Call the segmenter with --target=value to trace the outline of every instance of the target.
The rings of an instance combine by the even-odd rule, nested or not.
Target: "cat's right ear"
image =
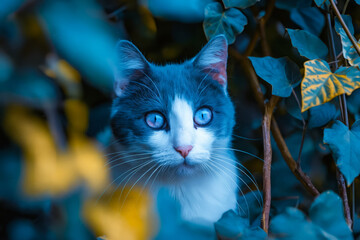
[[[140,51],[135,45],[130,42],[126,40],[120,40],[116,46],[116,53],[117,59],[115,67],[115,75],[114,90],[117,96],[121,96],[126,89],[127,86],[131,80],[145,74],[149,66],[149,63]]]

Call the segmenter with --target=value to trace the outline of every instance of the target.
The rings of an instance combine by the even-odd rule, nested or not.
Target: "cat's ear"
[[[228,46],[227,41],[224,35],[218,35],[210,40],[197,55],[194,59],[194,65],[198,67],[203,71],[212,76],[212,78],[218,82],[226,89],[227,83],[227,75],[226,70],[228,53],[227,50]]]
[[[148,68],[149,64],[147,60],[136,46],[130,42],[126,40],[120,40],[116,46],[116,51],[117,61],[115,65],[115,69],[114,71],[115,75],[114,90],[117,96],[121,96],[125,90],[130,80],[135,78],[138,76],[144,75]]]

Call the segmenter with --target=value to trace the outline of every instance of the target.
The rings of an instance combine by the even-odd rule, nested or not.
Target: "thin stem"
[[[302,138],[300,147],[298,156],[297,161],[297,163],[300,167],[301,163],[301,158],[303,147],[306,134],[308,124],[307,123],[306,121],[304,125],[303,124]]]
[[[290,152],[283,138],[279,128],[275,119],[273,119],[272,122],[271,128],[273,136],[281,153],[283,158],[287,164],[288,166],[295,176],[302,184],[307,191],[315,197],[319,195],[320,194],[316,187],[313,184],[310,178],[303,172],[301,167],[296,162],[292,157]]]
[[[263,177],[263,185],[264,199],[262,217],[262,227],[266,233],[268,232],[269,222],[269,218],[271,202],[271,168],[272,158],[271,135],[271,121],[274,109],[276,105],[280,99],[279,97],[273,95],[268,103],[265,104],[265,112],[263,118],[262,126],[263,136],[264,154]]]
[[[347,0],[344,5],[344,7],[342,13],[343,14],[345,14],[346,11],[349,3],[350,1],[351,0]]]
[[[345,216],[347,224],[351,228],[352,224],[352,220],[347,193],[347,189],[344,177],[342,173],[340,172],[338,168],[336,170],[336,175],[338,184],[339,192],[343,201],[344,211]],[[331,15],[327,13],[327,19],[326,17],[328,27],[328,31],[331,57],[333,58],[333,63],[331,63],[332,67],[332,70],[335,71],[338,69],[338,65],[336,57],[335,45],[333,36],[333,32],[331,22]],[[341,115],[341,119],[344,124],[348,127],[349,127],[348,116],[347,109],[346,98],[345,94],[343,94],[339,96],[339,100]],[[332,7],[335,12],[338,11],[335,5],[332,0],[331,0],[332,4]],[[346,26],[347,25],[343,25],[343,28],[348,30]],[[354,207],[354,202],[353,205]]]

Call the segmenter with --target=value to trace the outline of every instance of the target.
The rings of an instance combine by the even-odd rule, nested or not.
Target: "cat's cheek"
[[[197,157],[197,155],[202,155],[202,159],[203,157],[205,161],[206,160],[210,157],[210,151],[211,153],[213,143],[215,139],[214,135],[212,132],[205,128],[198,128],[195,132],[194,147],[193,151],[190,153],[190,157],[192,154],[192,156]]]
[[[153,132],[149,137],[148,141],[148,145],[152,147],[154,150],[163,149],[167,147],[169,143],[170,139],[170,135],[166,131],[162,130],[158,131],[153,131]]]

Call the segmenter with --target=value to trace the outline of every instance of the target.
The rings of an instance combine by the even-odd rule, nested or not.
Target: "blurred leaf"
[[[178,0],[166,1],[165,5],[163,0],[140,0],[141,4],[147,7],[152,14],[156,17],[187,23],[199,22],[203,21],[204,17],[204,9],[206,5],[212,2],[212,0]]]
[[[360,122],[359,120],[353,124],[351,130],[345,125],[341,121],[336,121],[332,127],[324,129],[324,143],[328,143],[332,152],[337,165],[342,173],[343,173],[347,181],[347,184],[350,185],[353,181],[360,173],[360,148],[357,146],[360,146]]]
[[[332,73],[328,64],[325,60],[316,59],[315,60],[311,60],[304,63],[305,69],[305,75],[303,79],[301,84],[302,102],[302,112],[303,112],[312,107],[317,106],[330,101],[337,96],[345,93],[349,95],[356,89],[360,87],[360,70],[355,67],[341,67],[334,73]]]
[[[47,1],[43,2],[40,11],[40,15],[42,19],[42,23],[45,28],[50,39],[61,55],[81,72],[92,85],[106,92],[110,92],[113,87],[113,76],[111,64],[115,64],[115,53],[114,49],[116,40],[112,34],[109,26],[102,15],[102,11],[96,3],[92,0],[82,0],[80,1]]]
[[[80,98],[82,94],[81,84],[81,77],[80,73],[69,64],[69,63],[62,59],[59,59],[55,54],[51,54],[46,57],[46,66],[42,67],[43,72],[49,77],[54,79],[59,82],[68,97],[73,98]]]
[[[261,0],[222,0],[224,4],[225,8],[230,8],[235,7],[244,9],[249,7],[255,4]]]
[[[10,14],[17,10],[22,4],[25,1],[23,0],[2,0],[0,8],[0,21],[1,21]]]
[[[230,8],[224,11],[220,3],[216,2],[207,5],[205,9],[205,17],[203,25],[204,31],[206,36],[208,40],[215,36],[220,34],[224,34],[227,39],[228,44],[232,44],[235,40],[236,35],[240,33],[244,30],[244,27],[247,23],[247,19],[243,13],[239,10],[235,8]]]
[[[139,9],[140,15],[141,13],[141,18],[143,23],[152,33],[156,33],[157,29],[156,23],[154,17],[152,16],[150,11],[145,7],[144,6],[140,6]]]
[[[83,136],[79,134],[70,133],[69,145],[67,151],[60,153],[55,145],[48,128],[43,121],[32,115],[23,109],[19,108],[10,108],[7,113],[4,124],[8,135],[22,147],[26,160],[25,165],[23,186],[26,193],[33,196],[50,194],[53,195],[60,195],[65,193],[77,186],[83,180],[91,190],[95,192],[101,190],[107,181],[107,170],[104,164],[103,155],[99,152],[94,144]]]
[[[286,10],[290,11],[294,9],[304,8],[306,7],[310,7],[312,3],[312,0],[291,0],[293,1],[285,0],[276,0],[275,5],[277,8]]]
[[[339,116],[339,111],[334,104],[328,102],[322,105],[313,107],[302,113],[301,110],[301,106],[299,106],[294,96],[285,99],[286,110],[290,115],[299,120],[303,119],[307,122],[307,126],[309,129],[314,128],[321,127],[325,125]],[[296,90],[296,94],[299,100],[301,95],[302,94],[298,94],[297,88]]]
[[[85,219],[94,231],[97,236],[103,236],[108,240],[115,240],[119,239],[132,240],[130,239],[143,240],[150,239],[156,231],[156,221],[154,221],[154,215],[152,211],[152,204],[150,194],[136,187],[129,192],[129,188],[125,188],[124,192],[118,190],[109,195],[103,196],[99,201],[91,200],[86,201],[84,205],[83,212]]]
[[[249,219],[236,215],[234,211],[231,210],[224,213],[220,220],[215,223],[215,227],[217,234],[220,239],[236,240],[249,239],[259,240],[267,238],[267,234],[259,227],[250,227]]]
[[[11,80],[4,82],[0,82],[0,100],[6,102],[16,102],[20,100],[38,107],[46,103],[46,104],[53,103],[57,102],[60,94],[55,84],[49,79],[33,71],[27,71],[23,72],[19,71],[19,73],[16,73]]]
[[[324,16],[318,8],[314,7],[308,7],[304,8],[295,8],[291,10],[290,15],[291,20],[303,29],[317,36],[319,36],[321,33],[325,25],[325,18]],[[316,24],[313,23],[316,22]]]
[[[21,160],[21,156],[18,148],[11,147],[7,149],[0,151],[0,155],[1,159],[0,164],[0,198],[5,199],[15,199],[19,192],[19,185],[22,169]]]
[[[342,240],[353,239],[352,233],[347,224],[344,217],[343,206],[342,199],[338,195],[331,191],[327,191],[319,195],[312,204],[309,212],[309,216],[314,224],[318,225],[330,235]]]
[[[360,90],[356,90],[346,99],[348,100],[347,103],[348,109],[351,113],[355,115],[355,120],[359,120],[360,114]]]
[[[64,108],[65,106],[65,111],[69,124],[69,128],[76,131],[81,132],[85,132],[88,126],[88,114],[89,116],[88,110],[85,104],[82,102],[78,100],[72,99],[70,99],[65,101]]]
[[[296,48],[297,48],[301,56],[303,56],[309,59],[317,59],[319,58],[324,59],[326,58],[328,53],[328,49],[327,47],[319,38],[305,30],[299,30],[287,29],[288,32],[291,39],[292,45]]]
[[[310,209],[309,215],[310,215],[311,222],[307,220],[305,214],[295,208],[287,208],[284,213],[278,215],[273,218],[270,224],[270,231],[274,239],[285,239],[301,240],[299,239],[316,240],[321,239],[328,240],[353,239],[351,232],[345,221],[341,199],[336,194],[331,191],[327,191],[318,196],[313,203]]]
[[[251,61],[257,75],[267,82],[272,85],[272,94],[277,96],[284,97],[289,97],[291,94],[293,86],[294,87],[299,83],[301,79],[301,75],[298,67],[296,64],[286,57],[279,58],[265,57],[261,58],[255,57],[248,57]]]
[[[14,68],[13,64],[11,60],[4,52],[0,51],[0,83],[3,82],[7,81],[10,77],[13,72]]]
[[[352,66],[360,66],[360,59],[359,55],[347,35],[345,31],[342,27],[338,19],[335,19],[335,28],[336,32],[340,35],[342,46],[342,50],[344,58],[347,59]],[[352,24],[352,20],[350,16],[344,15],[342,16],[352,35],[354,34],[354,28]],[[360,39],[357,43],[357,44],[360,48]]]

